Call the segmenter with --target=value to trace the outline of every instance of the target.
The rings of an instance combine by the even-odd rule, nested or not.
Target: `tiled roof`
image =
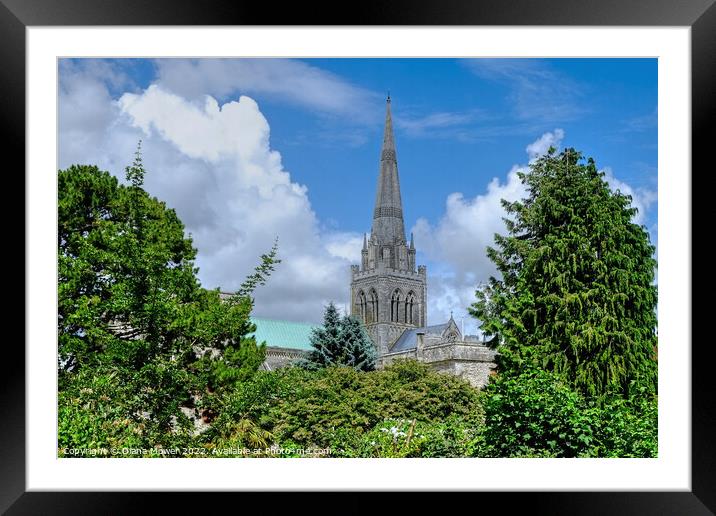
[[[256,325],[256,330],[255,335],[257,343],[266,342],[267,346],[272,347],[298,349],[307,351],[312,349],[310,342],[311,333],[313,328],[318,326],[313,324],[251,317],[251,322]]]
[[[391,347],[390,352],[404,351],[409,349],[413,349],[417,347],[417,337],[416,335],[418,331],[422,331],[427,335],[435,335],[440,336],[448,326],[450,322],[442,324],[424,327],[422,328],[412,328],[404,331],[392,347]]]

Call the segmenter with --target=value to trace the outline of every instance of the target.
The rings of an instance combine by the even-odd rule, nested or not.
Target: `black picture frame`
[[[407,0],[396,0],[366,4],[327,3],[288,3],[284,4],[178,0],[92,0],[0,0],[0,57],[0,109],[4,128],[8,128],[4,142],[7,155],[17,159],[16,170],[25,170],[25,31],[28,26],[93,25],[462,25],[691,26],[692,114],[692,170],[699,174],[684,172],[692,181],[712,170],[716,90],[716,0],[507,0],[501,1],[447,0],[418,3]],[[151,502],[160,500],[164,513],[181,506],[182,511],[205,510],[228,501],[237,509],[264,504],[264,513],[278,512],[282,502],[294,508],[304,505],[312,512],[337,514],[375,511],[378,506],[371,494],[352,493],[337,501],[337,493],[324,493],[306,502],[306,493],[293,493],[278,497],[276,493],[203,493],[197,496],[183,493],[133,493],[25,492],[25,351],[19,346],[5,345],[0,410],[3,441],[0,450],[0,509],[8,514],[117,514],[150,512]],[[489,503],[496,502],[501,513],[523,505],[535,514],[713,514],[716,510],[715,406],[708,338],[697,339],[684,330],[684,353],[692,343],[692,490],[688,492],[584,492],[470,493],[486,511]],[[381,511],[406,511],[408,499],[422,503],[421,495],[416,493],[380,501]],[[708,206],[708,216],[714,211],[706,189],[692,188],[692,206]],[[708,303],[699,305],[692,293],[692,322],[708,321]],[[692,252],[692,270],[708,256]],[[460,500],[450,504],[455,510],[473,502]],[[14,190],[24,192],[24,180]],[[697,223],[700,219],[693,211],[692,222]],[[18,231],[16,242],[25,241]],[[704,290],[709,282],[698,281]],[[692,228],[692,235],[703,234]],[[25,276],[33,273],[25,267]]]

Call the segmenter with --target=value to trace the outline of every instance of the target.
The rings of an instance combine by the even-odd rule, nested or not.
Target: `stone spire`
[[[371,234],[371,239],[376,239],[378,244],[396,244],[405,243],[405,234],[397,162],[390,107],[391,103],[389,95],[386,104],[386,114],[384,134],[380,163],[380,171],[378,180],[374,213]]]

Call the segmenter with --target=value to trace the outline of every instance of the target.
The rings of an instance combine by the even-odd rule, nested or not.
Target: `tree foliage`
[[[419,423],[443,423],[451,417],[460,417],[474,426],[479,426],[483,416],[479,392],[465,380],[431,370],[427,365],[411,360],[397,362],[380,371],[364,372],[347,367],[328,367],[314,371],[291,368],[271,373],[284,379],[285,387],[276,390],[277,394],[264,414],[259,416],[266,428],[271,430],[280,442],[288,441],[307,446],[331,447],[346,450],[348,454],[358,454],[359,442],[365,434],[388,419],[415,420]]]
[[[482,329],[499,351],[500,370],[507,374],[516,373],[532,366],[561,374],[581,392],[587,395],[598,395],[610,392],[625,392],[632,380],[638,379],[653,392],[656,388],[656,314],[657,290],[654,281],[656,263],[647,230],[632,221],[636,211],[629,196],[611,190],[591,158],[584,162],[580,153],[569,148],[558,155],[553,147],[549,152],[532,163],[528,172],[518,174],[528,190],[527,198],[516,202],[502,201],[509,217],[505,219],[508,235],[495,235],[496,248],[488,248],[488,255],[501,274],[501,279],[491,278],[488,286],[480,290],[469,312],[482,321]]]
[[[247,335],[256,330],[248,320],[252,307],[251,291],[266,280],[277,260],[275,246],[244,285],[241,294],[223,302],[217,290],[204,290],[198,283],[194,261],[197,252],[175,212],[142,188],[145,175],[139,147],[133,164],[126,169],[127,186],[95,166],[77,165],[58,171],[58,307],[60,419],[60,443],[67,445],[110,444],[114,436],[132,429],[132,442],[141,441],[145,446],[166,445],[190,434],[189,421],[182,408],[190,407],[206,393],[250,377],[264,360],[264,349]]]
[[[323,326],[313,329],[310,341],[312,348],[305,360],[301,362],[302,367],[313,369],[335,365],[352,367],[357,370],[368,371],[375,369],[376,354],[375,347],[360,320],[351,316],[341,317],[332,301],[325,309]]]
[[[656,457],[658,450],[657,397],[647,392],[645,387],[632,382],[628,389],[628,395],[610,394],[598,399],[586,397],[574,389],[560,375],[537,369],[527,369],[516,375],[500,375],[488,385],[484,396],[485,426],[473,449],[476,455],[484,457]]]
[[[59,171],[58,273],[59,277],[58,447],[87,449],[137,447],[148,457],[161,456],[161,448],[184,447],[200,451],[197,456],[235,456],[225,450],[241,447],[328,447],[333,457],[434,457],[491,456],[550,457],[654,457],[657,452],[657,401],[655,393],[655,302],[652,250],[644,230],[632,223],[628,197],[610,192],[591,160],[582,165],[574,155],[549,153],[522,176],[531,194],[524,202],[507,203],[509,236],[497,236],[497,248],[489,251],[503,278],[493,279],[472,308],[501,352],[500,373],[482,393],[460,378],[435,372],[428,365],[408,360],[374,372],[375,350],[359,320],[340,316],[332,303],[326,308],[323,325],[312,333],[313,349],[303,366],[259,372],[266,348],[251,336],[257,328],[250,322],[254,289],[264,284],[278,263],[276,242],[235,295],[227,296],[200,286],[194,261],[197,252],[175,212],[142,189],[145,176],[140,147],[126,171],[126,185],[94,166],[75,166]],[[195,419],[201,409],[204,425]]]

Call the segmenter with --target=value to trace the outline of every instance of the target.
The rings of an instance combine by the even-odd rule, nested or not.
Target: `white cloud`
[[[467,66],[477,75],[482,78],[499,82],[505,85],[506,92],[515,116],[523,120],[537,120],[547,123],[553,123],[574,119],[585,112],[584,103],[579,102],[584,93],[583,86],[542,61],[537,59],[493,59],[483,58],[466,60]]]
[[[407,135],[415,137],[428,136],[434,136],[436,130],[441,130],[464,126],[473,121],[476,113],[435,112],[427,115],[415,117],[404,116],[395,117],[395,125],[404,130]],[[451,136],[454,132],[448,132]]]
[[[554,147],[558,150],[564,137],[564,131],[558,127],[554,132],[548,132],[544,134],[534,142],[528,145],[525,149],[528,155],[530,162],[538,158],[542,155],[546,154],[550,147]]]
[[[363,243],[363,236],[351,233],[334,233],[325,235],[324,239],[326,250],[333,256],[357,263],[361,255],[361,251]]]
[[[638,209],[633,221],[638,224],[644,224],[646,220],[646,214],[654,202],[656,202],[658,197],[656,191],[645,188],[635,188],[615,177],[614,173],[610,167],[606,167],[602,170],[605,174],[604,178],[613,191],[619,191],[624,194],[632,197],[632,206]]]
[[[475,289],[479,283],[498,273],[486,254],[487,246],[494,246],[494,234],[505,232],[502,218],[506,215],[501,205],[502,198],[513,201],[521,198],[527,193],[517,174],[526,168],[516,165],[507,174],[506,181],[502,182],[496,177],[488,184],[486,193],[470,199],[459,193],[450,194],[447,199],[445,213],[434,227],[426,219],[419,219],[412,230],[415,236],[416,244],[431,262],[441,262],[446,265],[443,271],[429,271],[428,286],[428,311],[431,324],[443,322],[449,318],[451,310],[456,319],[465,317],[466,331],[475,333],[475,321],[467,315],[466,308],[475,301]]]
[[[486,193],[468,199],[461,193],[452,193],[446,198],[445,212],[437,223],[433,225],[423,218],[419,219],[413,228],[417,247],[431,263],[441,264],[437,270],[428,270],[428,311],[430,325],[446,321],[452,311],[457,322],[465,316],[465,331],[478,334],[476,321],[467,314],[467,309],[475,300],[475,291],[478,284],[498,275],[496,268],[486,255],[487,246],[494,246],[494,234],[506,234],[503,218],[507,216],[501,204],[502,199],[513,201],[526,197],[527,192],[516,173],[528,170],[528,165],[513,165],[503,182],[495,176],[487,186]],[[634,221],[640,223],[645,220],[646,212],[656,200],[656,192],[635,188],[616,178],[608,167],[605,171],[605,179],[613,190],[618,189],[633,197],[633,205],[640,209]],[[566,134],[561,128],[545,133],[525,148],[529,162],[545,153],[550,146],[559,147]]]
[[[260,93],[267,94],[294,104],[337,115],[349,115],[357,119],[374,118],[373,113],[379,113],[372,107],[382,100],[382,96],[349,83],[336,75],[298,60],[284,59],[159,59],[155,61],[159,84],[187,99],[201,101],[206,93],[217,98],[233,97],[238,93],[253,94]]]
[[[147,172],[145,188],[177,211],[198,249],[197,263],[202,284],[209,288],[236,289],[259,262],[260,255],[270,249],[275,237],[279,238],[279,256],[282,260],[267,284],[256,291],[255,315],[319,322],[326,303],[333,301],[340,305],[347,302],[350,264],[359,254],[361,236],[336,232],[324,233],[309,201],[307,188],[292,181],[289,173],[283,169],[280,154],[270,148],[270,127],[255,101],[245,95],[221,105],[212,97],[206,96],[201,104],[169,90],[165,85],[153,85],[138,93],[126,93],[114,101],[104,81],[89,70],[68,70],[63,76],[60,97],[60,169],[75,163],[92,163],[123,179],[125,166],[130,163],[138,140],[143,139],[143,156]]]

